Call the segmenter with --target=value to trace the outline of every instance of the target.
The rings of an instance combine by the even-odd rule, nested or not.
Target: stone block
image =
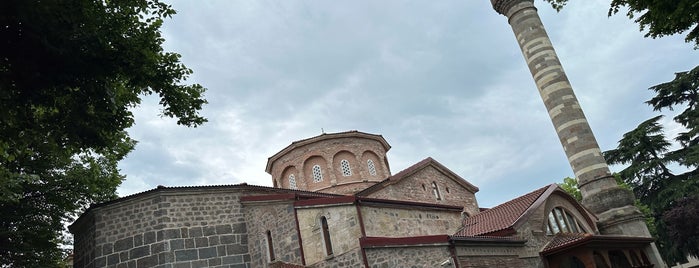
[[[114,244],[114,251],[117,252],[126,250],[130,249],[134,247],[133,238],[134,237],[129,237],[119,240],[117,240]]]
[[[144,243],[146,244],[150,244],[156,242],[156,237],[155,232],[151,231],[144,233]]]
[[[185,247],[185,239],[177,239],[169,241],[171,250],[175,250],[184,249]]]
[[[228,244],[232,244],[236,243],[236,236],[234,235],[223,235],[219,237],[220,243],[220,244],[224,244],[224,245]]]
[[[158,256],[154,255],[152,256],[150,256],[142,258],[137,260],[137,268],[148,268],[156,266],[158,263]]]
[[[156,243],[150,245],[151,249],[150,250],[152,254],[156,254],[161,252],[168,251],[169,249],[169,247],[168,247],[170,243],[168,241],[165,241]]]
[[[181,261],[187,261],[196,260],[198,257],[198,251],[195,249],[188,249],[184,250],[181,250],[175,251],[175,257],[176,261],[180,262]]]
[[[199,249],[199,258],[202,259],[207,259],[212,258],[217,256],[217,251],[216,247],[209,247],[207,248],[203,248]]]
[[[195,246],[198,248],[204,247],[208,247],[209,246],[208,239],[207,237],[199,237],[194,239],[195,241]]]
[[[247,233],[247,230],[246,225],[243,221],[243,223],[237,223],[232,226],[233,232],[233,233],[238,234],[243,234]]]
[[[228,245],[226,246],[227,252],[229,255],[238,254],[242,254],[247,253],[247,246],[243,245],[235,244],[231,245]]]
[[[142,246],[134,248],[130,250],[129,251],[129,259],[137,259],[145,256],[150,255],[150,246],[148,245],[144,245],[146,246]]]
[[[193,261],[191,265],[192,265],[192,268],[200,268],[209,267],[208,265],[208,261],[206,260],[200,260],[196,261]]]
[[[222,259],[220,258],[213,258],[208,260],[208,265],[209,267],[218,266],[222,264]]]
[[[203,235],[202,227],[192,227],[189,231],[189,237],[202,237]]]
[[[233,232],[232,227],[229,225],[219,225],[215,227],[217,235],[218,234],[228,234]]]
[[[222,264],[238,264],[243,263],[243,257],[239,255],[235,256],[231,256],[223,257],[222,260]]]
[[[205,226],[203,227],[202,228],[203,234],[204,236],[208,236],[215,235],[216,233],[216,227],[214,226]]]
[[[161,264],[168,264],[173,263],[175,259],[174,254],[173,252],[162,252],[157,255],[158,257],[158,263]]]

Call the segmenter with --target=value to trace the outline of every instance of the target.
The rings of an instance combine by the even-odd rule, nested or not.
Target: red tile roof
[[[583,246],[589,246],[599,248],[642,248],[653,242],[654,238],[646,237],[614,236],[612,235],[597,235],[586,233],[558,233],[540,252],[541,256],[546,256],[567,251],[571,249]]]
[[[556,184],[551,184],[492,208],[479,213],[471,217],[464,219],[463,226],[454,236],[481,236],[485,235],[496,236],[512,235],[515,231],[513,227],[519,219],[523,217],[534,204],[540,204],[545,198],[541,198],[545,192],[550,193],[558,187]],[[536,201],[542,199],[542,201]]]
[[[569,245],[577,243],[584,240],[589,240],[592,236],[592,234],[584,233],[558,233],[542,250],[542,252],[546,252],[556,250],[556,249],[565,247]]]

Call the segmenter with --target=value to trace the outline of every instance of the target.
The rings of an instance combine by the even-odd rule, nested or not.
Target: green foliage
[[[699,46],[699,3],[695,0],[647,1],[649,0],[611,0],[610,8],[608,13],[610,16],[616,14],[621,10],[627,10],[626,14],[628,18],[632,19],[639,24],[641,32],[647,30],[645,36],[655,38],[688,32],[685,38],[685,41]],[[547,0],[555,10],[560,11],[567,4],[568,0]]]
[[[641,123],[633,130],[623,135],[617,148],[603,153],[610,164],[622,164],[628,166],[619,173],[623,181],[631,187],[642,204],[646,205],[653,213],[658,234],[658,246],[666,261],[672,263],[684,261],[687,255],[696,256],[697,250],[693,243],[682,243],[670,234],[670,230],[687,236],[686,241],[699,241],[699,234],[677,229],[685,227],[668,221],[683,222],[694,220],[692,216],[674,212],[683,209],[682,200],[699,198],[699,184],[697,154],[699,150],[699,120],[697,107],[699,83],[694,82],[699,79],[699,67],[688,72],[678,73],[673,81],[650,87],[657,95],[647,102],[657,111],[684,108],[673,120],[684,127],[685,131],[678,133],[674,139],[678,147],[673,149],[671,142],[665,137],[663,127],[660,121],[663,117],[657,116]],[[671,165],[680,166],[681,173],[670,169]],[[672,217],[665,217],[667,213],[672,213]]]
[[[582,202],[582,196],[580,191],[578,187],[578,183],[576,179],[568,177],[567,177],[563,179],[563,183],[559,184],[560,187],[569,194],[575,198],[578,202]]]
[[[179,62],[180,55],[163,51],[160,29],[164,19],[176,13],[171,7],[156,0],[127,0],[107,1],[85,0],[46,1],[34,0],[0,0],[0,130],[0,234],[0,266],[31,267],[59,267],[62,253],[58,245],[64,243],[63,225],[80,210],[94,203],[115,198],[116,188],[124,178],[117,168],[117,163],[131,151],[135,144],[126,131],[135,122],[130,109],[138,105],[143,95],[158,94],[164,116],[177,118],[178,124],[195,127],[207,121],[197,113],[205,102],[203,86],[183,84],[191,71]]]

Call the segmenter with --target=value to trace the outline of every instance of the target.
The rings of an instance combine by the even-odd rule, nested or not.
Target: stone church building
[[[294,142],[268,159],[266,170],[272,177],[274,187],[257,186],[245,184],[183,187],[158,186],[154,189],[92,206],[69,227],[75,238],[74,251],[74,267],[160,267],[164,268],[195,267],[425,267],[651,267],[652,239],[638,236],[600,234],[597,216],[555,184],[543,186],[524,195],[489,209],[479,207],[475,195],[479,189],[432,158],[427,158],[397,173],[392,173],[385,153],[391,148],[383,136],[355,131],[321,135]]]

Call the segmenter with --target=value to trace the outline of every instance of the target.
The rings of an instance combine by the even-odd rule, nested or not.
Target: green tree
[[[582,202],[582,196],[580,190],[579,191],[577,180],[573,178],[567,177],[563,179],[563,183],[558,184],[562,189],[575,198],[578,202]]]
[[[90,204],[116,198],[116,188],[124,178],[117,168],[117,163],[131,151],[135,144],[126,131],[135,121],[130,109],[138,105],[143,95],[158,94],[162,107],[162,115],[177,118],[177,124],[195,127],[207,121],[198,114],[206,100],[202,97],[205,89],[197,84],[184,84],[191,71],[179,61],[180,55],[163,51],[160,28],[164,20],[176,13],[170,6],[155,0],[62,0],[52,1],[30,0],[0,0],[0,139],[0,248],[0,266],[29,267],[59,267],[62,253],[58,246],[66,241],[62,235],[65,223]]]

